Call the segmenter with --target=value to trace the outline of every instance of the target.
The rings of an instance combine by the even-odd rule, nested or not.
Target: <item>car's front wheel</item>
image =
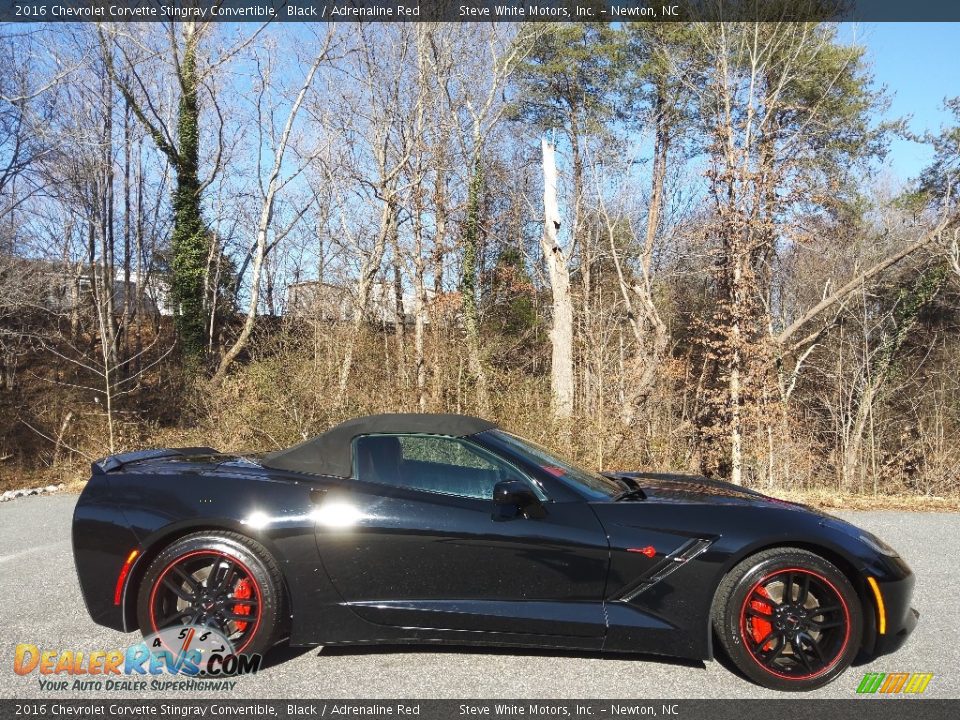
[[[862,635],[862,610],[856,591],[843,573],[823,557],[798,548],[776,548],[759,553],[744,560],[730,571],[718,589],[713,611],[713,625],[723,647],[734,664],[749,678],[763,686],[779,690],[811,690],[825,685],[844,672],[858,653]]]
[[[137,609],[139,627],[145,636],[179,625],[201,625],[215,628],[230,641],[236,653],[264,653],[272,646],[282,627],[284,602],[280,572],[274,560],[262,545],[240,534],[230,532],[210,531],[186,535],[161,551],[148,567],[139,587]]]

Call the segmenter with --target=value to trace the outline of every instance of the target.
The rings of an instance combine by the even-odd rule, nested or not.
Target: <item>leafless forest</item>
[[[282,447],[356,414],[390,411],[461,412],[491,417],[592,467],[696,471],[765,490],[950,497],[960,496],[960,253],[955,182],[960,165],[960,98],[948,102],[955,124],[921,140],[935,147],[934,163],[904,187],[878,173],[889,139],[907,127],[879,120],[888,98],[873,81],[865,48],[841,42],[836,25],[814,23],[625,25],[533,24],[234,25],[201,23],[0,27],[0,486],[82,478],[90,458],[143,446],[192,445],[255,451]]]

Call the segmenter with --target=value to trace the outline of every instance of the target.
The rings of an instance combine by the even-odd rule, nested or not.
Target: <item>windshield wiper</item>
[[[624,500],[632,499],[645,500],[647,497],[645,492],[639,488],[629,488],[617,494],[612,497],[612,502],[618,502]]]
[[[611,499],[612,502],[618,502],[623,500],[634,499],[644,500],[648,497],[644,491],[635,480],[621,477],[614,478],[623,485],[625,489],[615,495]]]

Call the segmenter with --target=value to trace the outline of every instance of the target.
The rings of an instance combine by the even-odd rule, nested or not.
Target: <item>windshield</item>
[[[517,456],[534,465],[553,476],[562,480],[590,498],[606,500],[620,493],[623,489],[622,485],[611,479],[582,468],[569,461],[559,458],[556,454],[537,444],[498,429],[494,429],[478,434],[480,438],[493,446]]]

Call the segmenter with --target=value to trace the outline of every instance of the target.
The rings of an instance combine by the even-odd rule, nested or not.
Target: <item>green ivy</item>
[[[204,282],[209,251],[209,236],[202,215],[199,174],[198,170],[200,137],[196,68],[196,47],[189,43],[184,53],[181,69],[183,90],[179,101],[177,130],[178,142],[177,183],[173,196],[174,223],[171,243],[172,257],[171,295],[176,309],[176,328],[186,356],[199,359],[205,348],[206,322]]]

